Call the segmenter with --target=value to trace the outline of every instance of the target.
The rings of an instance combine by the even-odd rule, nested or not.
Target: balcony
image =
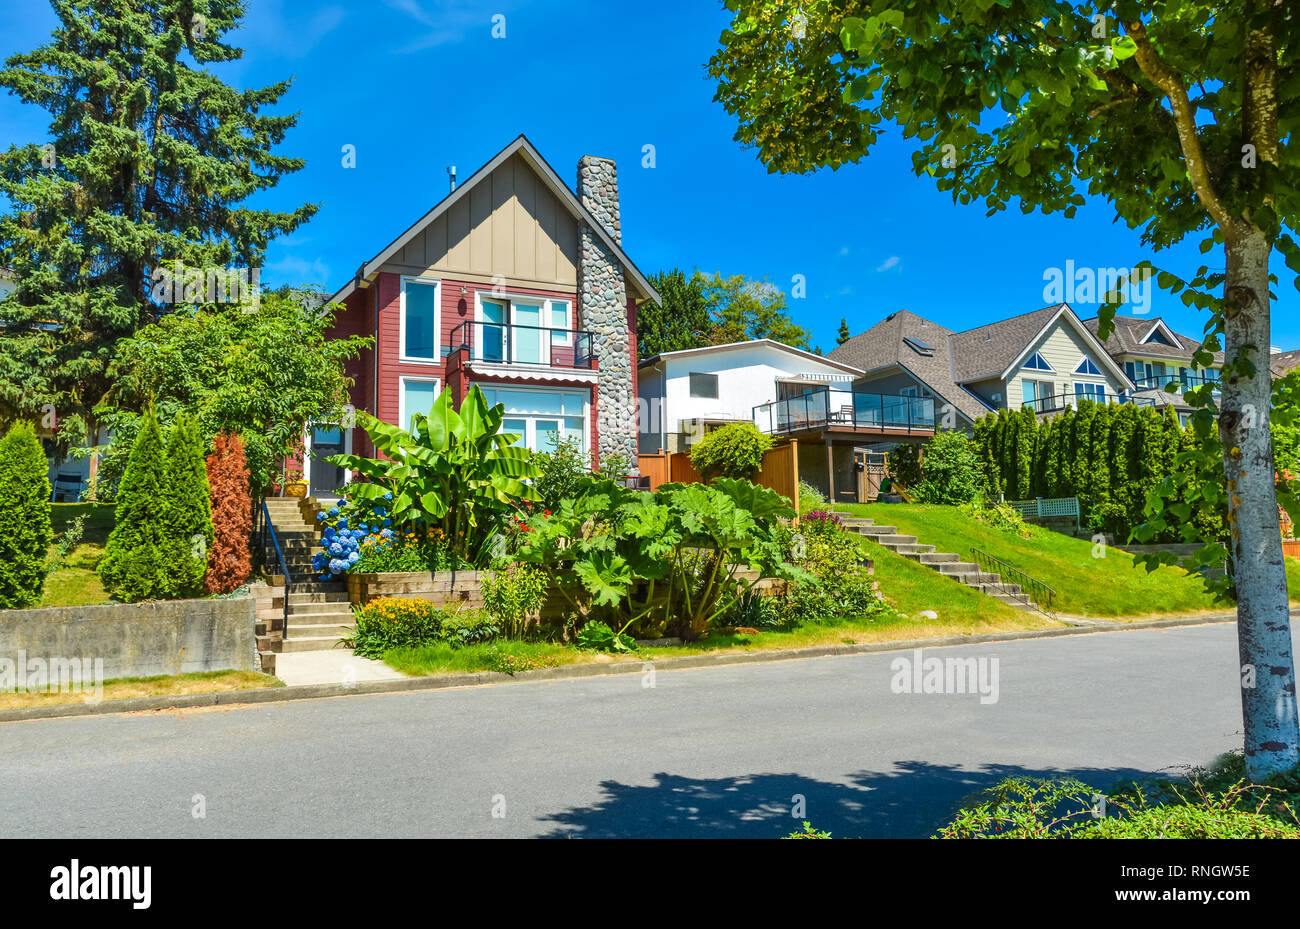
[[[1214,395],[1219,395],[1220,378],[1216,375],[1211,377],[1202,374],[1180,373],[1168,373],[1164,374],[1155,374],[1133,379],[1138,391],[1149,391],[1154,390],[1165,391],[1169,385],[1175,385],[1180,388],[1179,393],[1207,385],[1214,385]]]
[[[525,367],[587,370],[596,369],[593,334],[588,331],[477,321],[467,321],[456,326],[451,332],[445,353],[465,352],[464,360],[471,363]]]
[[[1091,394],[1066,393],[1024,401],[1020,409],[1029,409],[1042,416],[1060,413],[1068,409],[1075,409],[1080,401],[1085,400],[1112,404],[1151,407],[1157,406],[1154,398],[1133,395],[1109,394],[1100,397]]]
[[[892,435],[934,434],[936,426],[934,399],[873,394],[852,390],[822,388],[798,396],[753,407],[753,421],[760,431],[775,435],[786,435],[815,432],[855,434],[861,433],[884,436]]]

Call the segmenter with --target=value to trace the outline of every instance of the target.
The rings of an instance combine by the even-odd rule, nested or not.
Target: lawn
[[[84,517],[82,540],[68,553],[62,564],[47,576],[43,597],[38,607],[51,607],[97,605],[113,602],[100,581],[96,569],[105,552],[105,545],[114,520],[114,506],[85,503],[54,503],[52,507],[52,522],[55,543],[49,551],[52,558],[56,555],[57,543],[79,517]]]
[[[214,671],[147,677],[130,677],[104,681],[101,697],[105,701],[154,696],[175,696],[202,693],[226,692],[260,688],[285,686],[278,678],[252,671]],[[86,702],[92,693],[88,692],[38,693],[0,693],[0,710],[5,710]]]
[[[971,548],[978,548],[1010,564],[1057,590],[1056,611],[1065,614],[1099,617],[1132,617],[1202,613],[1227,610],[1226,605],[1214,603],[1197,578],[1176,567],[1164,567],[1150,574],[1134,563],[1133,557],[1112,547],[1103,558],[1095,558],[1093,543],[1030,525],[1028,539],[974,522],[954,507],[913,504],[868,504],[836,507],[874,520],[881,525],[896,525],[901,533],[917,536],[922,544],[934,544],[940,552],[954,552],[969,560]],[[1300,594],[1300,563],[1288,558],[1289,589]],[[867,545],[873,553],[886,551],[872,542]]]

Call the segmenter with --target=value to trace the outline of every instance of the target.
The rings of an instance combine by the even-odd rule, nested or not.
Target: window
[[[918,393],[917,387],[906,387],[901,389],[900,390],[900,396],[907,397],[916,397]]]
[[[555,330],[564,330],[562,331],[552,331],[551,336],[552,345],[560,345],[567,346],[572,344],[572,334],[569,330],[573,329],[570,312],[571,304],[567,301],[550,300],[549,305],[549,320],[547,324]]]
[[[1144,344],[1149,343],[1161,344],[1172,347],[1176,347],[1171,340],[1167,337],[1159,326],[1144,340]]]
[[[438,350],[439,304],[440,282],[403,277],[400,302],[401,356],[404,360],[435,362],[439,360]]]
[[[1095,402],[1102,403],[1106,402],[1106,390],[1105,385],[1088,383],[1075,383],[1074,387],[1075,391],[1075,395],[1077,399],[1087,399]]]
[[[589,394],[584,391],[556,390],[504,387],[486,387],[480,386],[489,405],[504,404],[503,430],[521,436],[515,444],[540,452],[554,451],[559,439],[575,439],[583,449],[587,450],[585,423]]]
[[[1022,381],[1022,395],[1023,405],[1034,410],[1038,410],[1039,400],[1046,400],[1051,391],[1050,385],[1026,379]]]
[[[1053,370],[1040,353],[1036,352],[1026,361],[1023,367],[1030,370],[1049,371]]]
[[[419,413],[427,415],[439,393],[440,383],[437,379],[429,379],[402,377],[400,381],[399,414],[399,425],[409,433],[413,428],[413,419],[415,414]]]
[[[717,374],[695,373],[689,373],[689,397],[696,398],[718,399],[718,378]]]
[[[1100,371],[1091,359],[1085,357],[1075,371],[1076,374],[1093,375],[1101,376]]]
[[[476,295],[477,302],[474,358],[485,361],[527,364],[565,364],[554,359],[551,347],[572,345],[571,301],[524,296],[510,297],[489,296],[481,292]]]

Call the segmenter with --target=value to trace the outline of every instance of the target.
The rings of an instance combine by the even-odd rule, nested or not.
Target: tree
[[[849,341],[852,337],[846,318],[842,318],[838,331],[836,340],[837,346],[842,345]]]
[[[792,322],[787,313],[785,295],[777,286],[766,280],[756,281],[737,275],[724,278],[717,272],[703,280],[703,291],[714,319],[709,342],[715,345],[748,340],[766,338],[807,350],[810,331]]]
[[[678,268],[650,275],[649,280],[661,296],[661,306],[649,300],[637,308],[638,358],[647,358],[655,354],[705,346],[709,344],[712,321],[709,303],[704,294],[704,278],[697,270],[689,277]]]
[[[170,536],[167,530],[167,464],[161,431],[152,409],[145,410],[121,481],[115,512],[115,524],[107,540],[105,554],[98,568],[99,575],[109,593],[126,602],[166,598],[172,587],[168,566]]]
[[[1022,209],[1072,214],[1086,202],[1080,189],[1105,197],[1130,228],[1142,227],[1142,242],[1160,250],[1198,231],[1209,232],[1201,250],[1224,247],[1224,272],[1202,270],[1187,284],[1164,271],[1156,282],[1210,313],[1209,336],[1195,364],[1209,368],[1222,329],[1226,350],[1221,415],[1205,389],[1203,411],[1219,429],[1236,556],[1240,660],[1256,672],[1242,692],[1247,772],[1254,779],[1300,763],[1300,727],[1269,428],[1270,253],[1281,250],[1292,270],[1300,270],[1300,249],[1284,230],[1300,226],[1300,189],[1294,169],[1300,64],[1295,53],[1300,36],[1292,5],[1268,0],[1246,0],[1227,6],[1188,0],[1069,5],[1041,0],[1013,4],[935,0],[813,5],[802,13],[798,38],[786,24],[796,7],[782,0],[730,0],[734,18],[710,64],[722,104],[739,119],[737,140],[756,147],[769,170],[802,172],[856,161],[868,153],[883,122],[895,122],[920,143],[912,163],[962,204],[982,199],[993,212],[1018,199]],[[1102,311],[1101,337],[1109,335],[1112,305]]]
[[[0,609],[31,607],[40,601],[48,567],[48,550],[52,540],[51,513],[51,487],[48,477],[49,464],[33,427],[29,422],[14,423],[0,442]]]
[[[0,74],[0,87],[50,113],[48,142],[11,147],[0,156],[0,191],[11,207],[0,219],[0,264],[12,268],[17,289],[0,310],[0,418],[57,412],[61,441],[85,441],[92,409],[109,385],[108,365],[115,343],[155,319],[162,307],[149,296],[158,269],[245,269],[258,268],[270,239],[295,229],[317,210],[312,204],[286,212],[239,207],[247,198],[274,187],[283,175],[299,170],[304,162],[272,153],[298,117],[267,112],[290,87],[287,81],[244,91],[225,83],[207,66],[237,60],[243,53],[223,40],[243,16],[243,0],[208,0],[197,7],[187,0],[124,4],[107,0],[57,0],[52,4],[59,23],[49,43],[31,52],[10,56]]]
[[[916,499],[922,503],[956,506],[971,503],[980,496],[980,461],[976,447],[961,431],[939,431],[926,445],[922,479],[914,488]]]
[[[229,593],[243,584],[251,573],[249,539],[252,527],[252,518],[249,476],[244,457],[243,442],[238,434],[223,432],[214,437],[212,454],[205,460],[211,497],[213,540],[208,556],[204,587],[208,593]]]
[[[237,307],[205,306],[185,309],[167,316],[120,343],[112,372],[116,384],[96,414],[113,427],[114,438],[101,461],[101,479],[107,486],[121,473],[127,448],[137,430],[140,411],[152,403],[164,424],[183,410],[195,414],[205,444],[223,430],[241,434],[254,490],[270,485],[278,462],[298,449],[309,421],[339,421],[348,416],[349,385],[344,364],[372,342],[369,336],[327,338],[336,305],[310,311],[285,294],[267,294],[257,313],[244,313]]]
[[[167,572],[170,583],[169,596],[174,598],[195,596],[199,593],[207,568],[208,552],[213,543],[213,531],[210,487],[205,463],[204,446],[195,418],[190,413],[181,413],[175,418],[169,431],[167,447],[166,524],[168,537],[167,550]]]

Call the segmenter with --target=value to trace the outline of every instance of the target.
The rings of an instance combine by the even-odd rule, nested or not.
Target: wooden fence
[[[797,442],[792,440],[781,444],[765,453],[762,466],[753,479],[754,483],[767,487],[789,498],[798,511],[798,491],[799,479]],[[650,477],[651,491],[668,482],[693,483],[705,483],[703,477],[691,462],[689,453],[675,453],[643,454],[638,457],[639,474]]]

